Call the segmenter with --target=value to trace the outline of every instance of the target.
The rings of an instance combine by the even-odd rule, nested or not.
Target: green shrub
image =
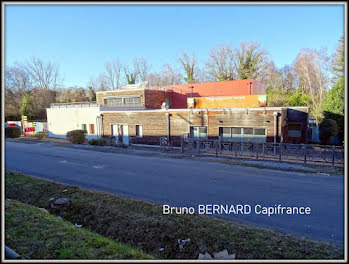
[[[41,131],[37,133],[36,132],[36,137],[41,140],[47,137],[48,134],[47,131]]]
[[[328,144],[329,140],[331,136],[336,136],[338,133],[338,126],[336,121],[332,119],[325,119],[320,123],[319,128],[319,137],[322,145],[323,144]]]
[[[84,144],[86,141],[86,137],[87,131],[85,130],[75,130],[67,132],[66,136],[69,141],[74,144]]]
[[[92,145],[96,145],[101,146],[105,145],[107,140],[104,138],[101,138],[97,139],[93,139],[89,140],[89,144]]]
[[[9,127],[5,128],[5,137],[16,138],[20,137],[21,133],[21,131],[19,127]]]

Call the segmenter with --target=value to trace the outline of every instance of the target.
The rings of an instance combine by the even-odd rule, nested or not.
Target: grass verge
[[[60,216],[73,223],[78,223],[90,230],[115,240],[140,248],[145,252],[159,258],[174,259],[197,259],[199,254],[207,252],[211,253],[226,249],[230,254],[235,253],[237,259],[344,259],[344,248],[328,243],[319,242],[280,233],[269,229],[256,227],[203,215],[163,215],[161,206],[147,202],[117,196],[101,192],[85,190],[77,187],[64,185],[11,172],[6,172],[6,197],[47,209],[52,213]],[[69,207],[51,209],[48,205],[49,198],[68,197],[72,202]],[[185,244],[183,250],[179,249],[177,239],[191,238],[190,243]],[[158,250],[164,248],[163,252]]]
[[[151,259],[151,256],[141,251],[114,241],[81,228],[77,228],[71,223],[64,220],[60,220],[55,216],[39,208],[13,200],[7,199],[5,203],[5,215],[6,245],[13,249],[19,254],[26,259]]]

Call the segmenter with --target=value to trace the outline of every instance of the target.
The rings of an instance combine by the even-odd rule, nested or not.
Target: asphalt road
[[[283,232],[314,239],[332,242],[340,245],[344,245],[344,175],[308,174],[228,165],[203,161],[142,156],[99,152],[51,146],[43,143],[29,144],[13,142],[6,142],[5,149],[5,169],[18,171],[27,174],[85,188],[104,191],[128,197],[133,197],[162,204],[168,204],[172,206],[192,206],[196,209],[199,204],[250,205],[252,209],[250,214],[240,215],[229,214],[220,216],[246,223],[275,229]],[[256,204],[267,206],[281,205],[286,206],[309,206],[311,210],[311,215],[258,215],[253,211]]]

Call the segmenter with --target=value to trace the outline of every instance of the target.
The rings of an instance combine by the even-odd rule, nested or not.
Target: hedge
[[[68,132],[67,132],[66,136],[68,140],[72,143],[77,144],[84,144],[86,141],[86,137],[87,131],[85,130],[73,130]]]
[[[101,146],[105,145],[107,140],[104,138],[101,138],[97,139],[93,139],[89,140],[89,144],[92,145],[96,145]]]
[[[5,128],[5,137],[16,138],[20,137],[21,133],[21,131],[19,127],[9,127]]]

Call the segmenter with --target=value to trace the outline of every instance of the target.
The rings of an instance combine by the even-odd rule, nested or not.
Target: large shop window
[[[264,128],[254,128],[248,127],[250,128],[234,127],[219,127],[219,137],[220,135],[223,141],[244,142],[265,142],[266,140],[266,129]]]
[[[205,126],[201,127],[190,127],[190,137],[194,139],[200,138],[201,139],[206,139],[207,137],[207,127],[203,127]]]

